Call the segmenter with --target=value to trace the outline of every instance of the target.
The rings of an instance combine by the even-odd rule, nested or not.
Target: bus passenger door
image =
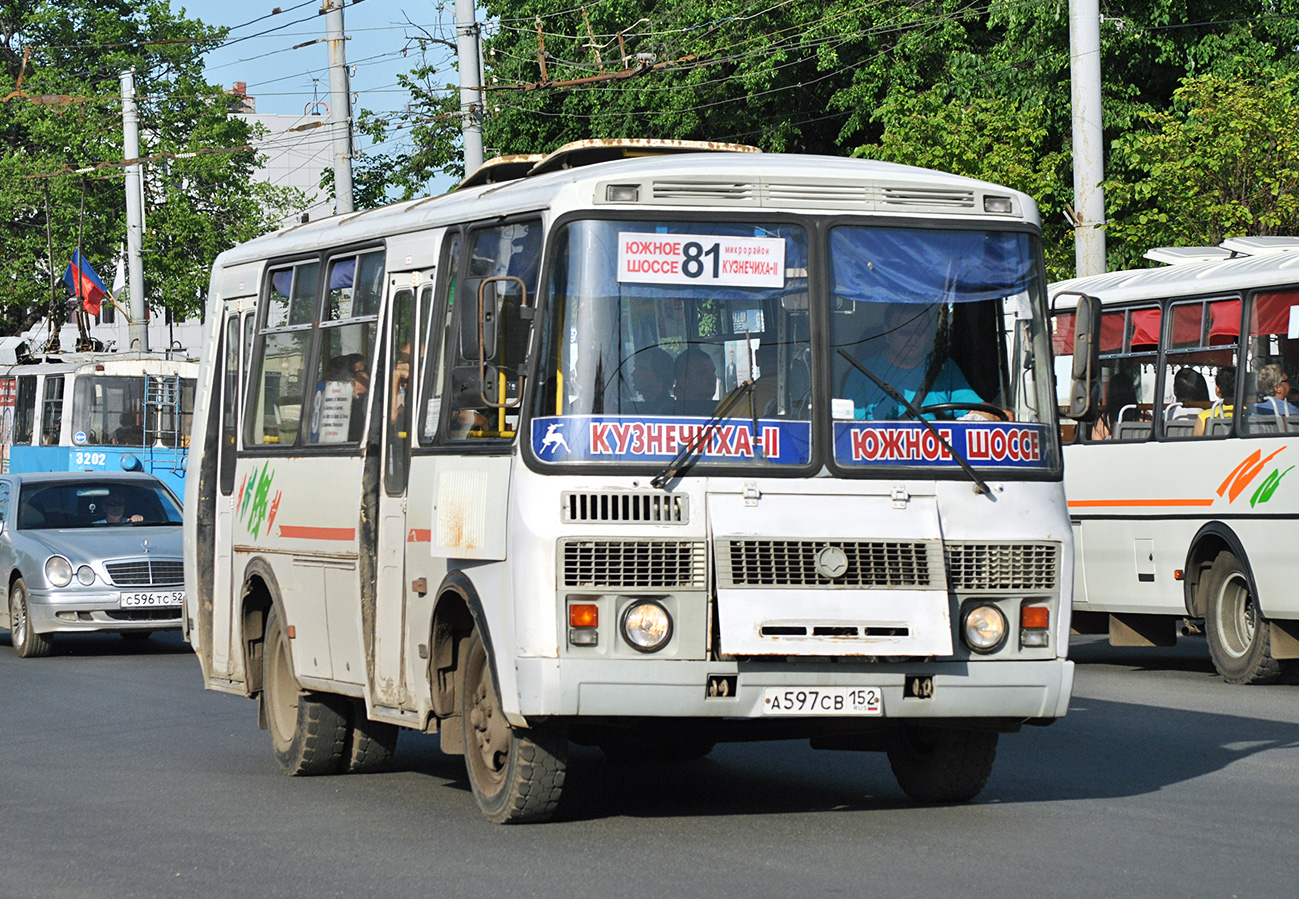
[[[407,536],[407,488],[411,453],[414,392],[421,356],[416,322],[426,317],[432,296],[431,271],[412,275],[408,286],[397,286],[393,293],[384,348],[385,368],[382,382],[385,387],[380,445],[382,468],[377,487],[378,526],[375,559],[375,611],[371,641],[374,662],[373,693],[375,704],[391,709],[412,708],[404,675],[406,642],[407,584],[405,560]]]
[[[233,674],[231,660],[232,618],[240,604],[234,595],[232,545],[234,541],[236,445],[239,428],[239,414],[242,379],[243,350],[251,335],[252,317],[233,311],[227,315],[224,326],[221,378],[221,433],[218,462],[218,484],[215,513],[215,558],[213,575],[214,619],[212,623],[211,676],[228,678]]]

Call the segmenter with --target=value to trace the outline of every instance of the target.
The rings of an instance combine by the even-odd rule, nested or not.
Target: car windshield
[[[23,485],[20,495],[17,525],[19,530],[50,528],[70,529],[121,526],[177,525],[182,521],[181,509],[169,492],[161,484],[86,481]]]

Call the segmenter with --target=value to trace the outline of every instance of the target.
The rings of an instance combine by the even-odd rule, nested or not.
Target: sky
[[[324,16],[319,15],[319,0],[171,0],[172,10],[210,25],[231,27],[227,43],[206,55],[206,75],[209,82],[230,88],[235,82],[245,82],[259,114],[302,115],[315,100],[329,101],[329,78]],[[420,52],[413,40],[421,34],[454,40],[453,19],[454,4],[448,0],[444,11],[436,0],[348,0],[344,6],[345,54],[349,67],[354,67],[351,83],[354,111],[393,112],[403,110],[410,97],[397,83],[397,77],[420,63]],[[389,152],[406,138],[400,130],[383,145],[375,148],[358,135],[357,148],[360,152]],[[446,80],[455,83],[457,75],[450,67],[450,52],[435,46],[428,57],[445,65]],[[322,41],[305,47],[293,47],[318,39]]]

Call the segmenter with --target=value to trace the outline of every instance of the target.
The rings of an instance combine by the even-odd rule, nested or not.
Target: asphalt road
[[[390,770],[375,775],[292,779],[277,773],[252,701],[202,690],[197,662],[177,635],[154,638],[142,652],[115,636],[62,638],[49,659],[20,660],[11,652],[7,633],[0,637],[0,897],[462,896],[663,897],[968,896],[1277,897],[1294,895],[1295,811],[1299,806],[1299,686],[1232,688],[1214,675],[1202,641],[1168,650],[1118,650],[1090,638],[1073,649],[1079,663],[1071,712],[1054,726],[1003,737],[992,778],[976,802],[956,807],[919,807],[903,798],[882,755],[812,751],[805,742],[723,745],[704,761],[672,764],[611,764],[595,750],[575,749],[560,820],[546,825],[498,828],[479,818],[459,759],[441,755],[436,738],[405,732]]]

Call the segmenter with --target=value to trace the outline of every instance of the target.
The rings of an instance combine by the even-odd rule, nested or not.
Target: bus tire
[[[353,700],[341,765],[342,773],[359,774],[370,773],[381,769],[394,755],[401,728],[394,724],[370,720],[366,716],[364,700]]]
[[[1284,675],[1284,664],[1270,656],[1270,623],[1261,613],[1252,592],[1248,575],[1242,564],[1233,553],[1224,550],[1215,558],[1205,581],[1205,630],[1211,658],[1216,669],[1228,683],[1242,685],[1274,683]]]
[[[11,642],[16,654],[21,658],[33,658],[47,656],[52,652],[52,639],[45,635],[34,632],[31,622],[29,605],[24,581],[19,577],[10,588],[9,603]]]
[[[318,775],[336,772],[342,764],[348,728],[346,714],[340,710],[343,703],[336,698],[301,690],[293,671],[288,638],[280,621],[278,611],[272,609],[268,616],[265,639],[262,701],[264,705],[274,756],[282,771],[289,776]]]
[[[907,796],[916,801],[937,803],[969,801],[979,794],[990,775],[995,757],[999,733],[988,731],[930,728],[902,725],[888,742],[887,755],[896,780]]]
[[[494,681],[490,659],[479,632],[475,629],[470,636],[460,670],[461,684],[460,696],[464,717],[463,735],[465,762],[471,788],[484,817],[496,824],[532,823],[548,820],[556,810],[565,778],[568,742],[565,733],[541,728],[518,729],[510,726],[502,713],[499,690]]]

